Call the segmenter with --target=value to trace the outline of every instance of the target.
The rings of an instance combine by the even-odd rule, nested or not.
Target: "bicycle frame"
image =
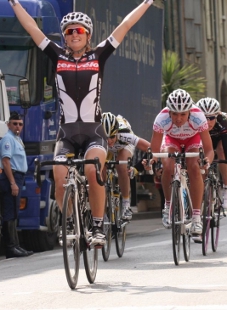
[[[188,186],[189,181],[186,169],[182,166],[182,158],[176,156],[175,161],[173,179],[174,180],[171,182],[175,182],[179,183],[179,187],[180,207],[180,213],[181,221],[176,222],[177,225],[181,225],[181,234],[184,234],[186,229],[190,228],[191,224],[191,218],[189,222],[189,219],[186,220],[185,211],[185,198],[183,193],[186,189],[187,196],[189,200],[189,206],[192,212],[192,205],[191,198]],[[172,196],[171,199],[169,217],[169,223],[171,223],[172,213]]]
[[[94,164],[96,169],[96,179],[99,185],[104,185],[100,176],[100,163],[98,158],[92,159],[73,159],[74,154],[68,154],[65,159],[58,161],[46,161],[39,163],[38,159],[35,161],[36,167],[34,176],[37,180],[37,185],[41,184],[40,170],[41,166],[50,165],[65,165],[68,169],[67,177],[66,178],[67,182],[64,186],[65,190],[63,199],[62,216],[62,231],[63,253],[65,272],[68,284],[71,289],[75,289],[78,279],[80,260],[80,254],[83,253],[84,265],[88,281],[92,284],[95,280],[97,269],[98,255],[96,246],[92,244],[90,240],[92,225],[93,224],[91,212],[87,205],[88,197],[87,181],[83,173],[83,170],[80,174],[79,167],[83,168],[85,164]],[[69,224],[68,219],[70,217],[71,226],[68,228]]]
[[[222,200],[220,196],[221,190],[221,182],[218,175],[218,163],[227,163],[227,160],[214,160],[211,165],[204,181],[205,185],[204,191],[203,210],[202,215],[203,225],[202,252],[205,257],[207,254],[209,240],[210,230],[211,228],[211,243],[213,252],[216,252],[218,245],[219,236],[220,228],[220,220],[226,216],[222,204]]]
[[[123,164],[131,166],[131,158],[128,158],[127,162],[122,160],[118,161],[114,160],[106,161],[106,213],[104,219],[104,230],[106,230],[106,245],[102,249],[102,254],[104,261],[107,261],[109,258],[111,248],[111,244],[112,236],[114,235],[115,242],[116,246],[117,256],[122,257],[124,251],[126,235],[126,225],[130,222],[121,220],[121,210],[122,212],[121,203],[122,203],[120,189],[117,181],[118,179],[117,171],[115,169],[115,165]]]
[[[187,172],[185,164],[185,158],[190,157],[202,157],[201,151],[199,152],[186,152],[164,153],[153,153],[150,155],[159,158],[172,158],[174,161],[175,159],[173,176],[171,184],[172,189],[170,205],[168,217],[168,223],[171,228],[172,226],[172,238],[173,254],[175,265],[179,265],[180,247],[180,236],[183,235],[183,241],[184,255],[185,261],[189,261],[190,251],[190,230],[192,219],[192,203],[189,188],[189,181]],[[185,210],[184,202],[185,198],[186,198],[187,207]],[[185,192],[186,197],[183,196]]]

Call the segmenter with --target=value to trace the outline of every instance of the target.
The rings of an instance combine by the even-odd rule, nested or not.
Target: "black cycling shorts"
[[[90,123],[80,122],[76,122],[74,123],[68,123],[60,125],[59,131],[57,137],[57,142],[55,148],[54,154],[54,158],[70,153],[74,153],[77,157],[79,153],[86,153],[87,150],[91,148],[100,148],[106,151],[107,149],[107,139],[105,134],[101,123],[94,122]]]

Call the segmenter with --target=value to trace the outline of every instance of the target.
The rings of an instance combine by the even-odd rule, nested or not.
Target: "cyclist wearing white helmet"
[[[135,148],[146,152],[151,143],[141,138],[134,134],[128,121],[124,117],[120,115],[116,116],[110,112],[102,113],[102,124],[106,135],[108,139],[107,141],[108,145],[108,152],[107,159],[111,160],[114,156],[118,160],[126,160],[134,155]],[[123,207],[122,220],[131,220],[132,216],[131,206],[130,199],[130,180],[128,174],[127,165],[117,165],[116,168],[119,176],[118,180],[122,195],[123,201]]]
[[[61,125],[59,131],[54,155],[56,160],[59,157],[64,157],[66,153],[76,153],[80,147],[84,150],[86,159],[90,158],[99,157],[103,169],[106,157],[106,137],[101,124],[101,115],[100,100],[105,62],[123,40],[125,36],[134,24],[138,22],[153,2],[153,0],[145,0],[126,16],[118,26],[113,31],[107,39],[91,50],[90,46],[90,42],[93,31],[91,19],[85,14],[80,12],[75,12],[67,14],[62,20],[61,27],[65,42],[65,48],[62,48],[48,39],[45,35],[38,27],[35,21],[20,4],[18,0],[8,0],[13,9],[19,21],[24,28],[31,36],[35,43],[52,61],[56,74],[57,86],[61,112]],[[94,225],[92,234],[91,243],[99,245],[105,244],[105,235],[102,230],[105,199],[105,188],[98,185],[95,176],[95,168],[91,165],[86,165],[85,170],[89,185],[89,199],[92,211]],[[58,165],[54,167],[55,187],[56,191],[55,196],[61,210],[64,191],[62,184],[65,183],[66,167]]]
[[[181,147],[183,144],[186,152],[198,152],[201,145],[203,145],[207,163],[212,162],[214,154],[211,139],[209,134],[207,121],[201,110],[195,106],[193,101],[189,93],[181,89],[177,89],[170,94],[166,102],[167,107],[162,110],[157,116],[153,125],[153,134],[151,140],[151,148],[152,152],[174,152],[181,151]],[[193,219],[191,231],[194,237],[194,241],[200,241],[200,237],[202,233],[202,225],[200,211],[204,186],[202,177],[198,163],[198,158],[192,157],[194,158],[187,158],[187,168],[190,181],[190,191],[193,207]],[[168,218],[171,193],[170,184],[173,173],[173,160],[169,159],[163,159],[162,185],[165,197],[165,207],[163,211],[163,224],[166,228],[170,227],[168,222]]]
[[[226,113],[221,112],[219,102],[214,98],[207,97],[199,100],[196,104],[204,113],[208,123],[209,128],[209,132],[212,140],[213,148],[216,152],[218,159],[227,160],[227,118]],[[219,169],[222,177],[223,185],[223,207],[226,212],[227,210],[227,164],[219,164]]]

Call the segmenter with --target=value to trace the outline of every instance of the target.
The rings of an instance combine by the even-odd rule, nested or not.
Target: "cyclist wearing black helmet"
[[[216,152],[218,159],[227,160],[227,115],[220,110],[220,105],[218,101],[214,98],[207,97],[199,100],[196,105],[203,111],[207,120],[209,128],[209,132],[212,140],[213,148]],[[227,210],[227,164],[219,164],[219,169],[222,177],[223,185],[223,207],[226,212]]]
[[[107,158],[111,159],[114,155],[117,160],[127,160],[128,157],[132,157],[134,154],[135,148],[139,149],[145,152],[150,145],[150,143],[134,134],[129,123],[125,118],[120,115],[116,116],[110,112],[102,113],[102,124],[106,135],[108,139],[108,153]],[[121,190],[123,201],[123,209],[122,218],[125,220],[131,220],[132,216],[131,206],[130,201],[130,180],[128,174],[127,165],[117,165],[116,167],[119,177],[119,185]]]
[[[52,61],[56,74],[57,86],[60,103],[61,115],[61,125],[59,131],[54,155],[56,159],[64,157],[66,153],[75,153],[81,147],[85,153],[85,158],[88,159],[98,157],[103,169],[106,157],[106,138],[101,123],[101,117],[100,98],[102,86],[105,63],[108,58],[117,48],[133,25],[137,23],[153,2],[153,0],[145,0],[126,16],[119,25],[115,28],[110,36],[93,49],[90,48],[90,42],[93,31],[93,25],[91,20],[86,14],[79,12],[72,12],[63,17],[60,25],[65,42],[65,48],[62,48],[48,39],[45,35],[38,27],[35,21],[20,4],[18,0],[9,0],[9,1],[19,21],[24,28],[31,36],[35,43]],[[93,231],[91,241],[94,244],[101,245],[105,244],[105,235],[102,230],[105,199],[105,188],[98,185],[95,175],[95,169],[93,165],[86,165],[85,172],[89,185],[89,197],[94,223]],[[65,181],[66,167],[58,165],[54,167],[55,187],[56,191],[55,196],[61,210],[62,204],[64,189],[62,185]]]

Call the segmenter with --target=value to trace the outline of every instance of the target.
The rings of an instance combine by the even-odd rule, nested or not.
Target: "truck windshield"
[[[13,105],[20,104],[19,99],[19,79],[26,76],[26,72],[28,56],[28,50],[20,50],[22,51],[14,50],[1,50],[0,53],[0,68],[3,74],[5,74],[5,81],[6,85],[9,104]],[[10,76],[6,74],[11,74],[17,76]]]

